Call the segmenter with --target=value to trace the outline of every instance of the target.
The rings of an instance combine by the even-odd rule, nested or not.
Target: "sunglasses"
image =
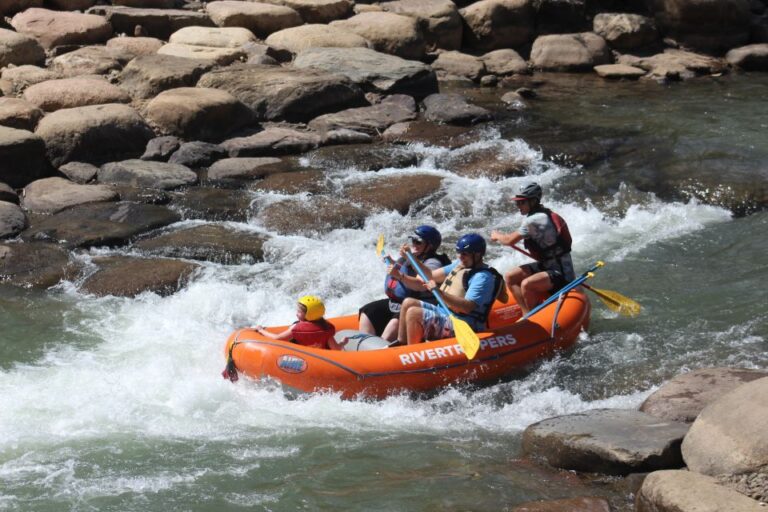
[[[424,240],[418,238],[412,237],[411,236],[410,240],[413,245],[422,245],[425,243]]]

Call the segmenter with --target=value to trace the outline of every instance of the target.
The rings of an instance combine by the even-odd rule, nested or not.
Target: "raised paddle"
[[[464,353],[469,360],[473,359],[479,349],[480,343],[478,336],[466,322],[453,315],[436,289],[430,290],[441,307],[451,320],[455,336]],[[422,280],[427,281],[429,280],[410,252],[405,252],[413,268],[415,268]]]
[[[595,288],[585,284],[581,285],[596,294],[601,301],[611,310],[624,316],[633,317],[637,316],[641,310],[641,305],[632,299],[614,291]],[[512,248],[529,257],[535,259],[530,253],[522,249],[516,245],[511,245]]]
[[[588,279],[594,276],[593,272],[604,265],[603,261],[598,261],[595,265],[583,274],[553,294],[546,300],[530,311],[519,320],[519,322],[528,318],[553,302],[557,301],[561,295],[579,286]]]

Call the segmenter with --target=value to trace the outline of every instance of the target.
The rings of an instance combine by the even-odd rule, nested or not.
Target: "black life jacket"
[[[537,261],[545,261],[551,259],[555,259],[571,252],[572,238],[566,222],[560,215],[553,211],[542,206],[539,206],[529,212],[528,216],[541,212],[545,213],[555,228],[557,235],[555,243],[547,247],[542,247],[530,237],[524,239],[524,246]]]
[[[408,289],[403,283],[389,275],[385,277],[384,289],[386,294],[392,302],[402,303],[405,298],[412,297],[425,300],[433,299],[431,292],[421,292]],[[401,258],[397,262],[400,267],[400,271],[404,274],[413,277],[417,275],[416,269],[412,268],[409,262]],[[444,254],[437,254],[434,250],[423,257],[422,262],[434,258],[441,262],[442,266],[450,264],[451,260]]]

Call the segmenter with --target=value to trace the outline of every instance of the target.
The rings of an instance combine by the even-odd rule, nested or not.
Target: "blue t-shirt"
[[[472,311],[476,314],[481,312],[478,308],[482,309],[484,306],[491,307],[494,299],[493,295],[495,286],[495,282],[494,277],[491,272],[476,272],[469,281],[467,291],[464,298],[475,303],[477,307]],[[456,313],[456,316],[465,321],[476,330],[486,328],[479,319],[469,315]],[[442,268],[446,276],[460,263],[458,260]],[[479,268],[488,269],[488,265],[483,264]]]

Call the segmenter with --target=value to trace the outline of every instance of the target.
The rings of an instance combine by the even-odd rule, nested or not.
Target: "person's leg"
[[[547,272],[538,272],[523,280],[521,284],[521,289],[526,306],[523,310],[525,314],[542,300],[547,298],[552,290],[553,284]]]
[[[390,311],[388,299],[381,299],[369,303],[360,308],[359,313],[359,322],[358,329],[365,333],[373,335],[379,335],[382,333],[392,316]]]
[[[529,265],[523,265],[513,269],[505,274],[505,282],[509,290],[522,310],[524,314],[530,309],[526,303],[521,287],[521,283],[533,273]]]
[[[361,311],[359,317],[359,330],[364,333],[374,335],[376,334],[374,325],[373,324],[365,313]]]
[[[424,312],[422,308],[414,306],[409,308],[405,318],[407,337],[407,345],[422,343],[424,340],[424,335],[423,316]]]
[[[407,325],[406,318],[408,310],[413,307],[417,307],[421,302],[416,299],[408,297],[402,303],[399,317],[398,334],[396,339],[400,341],[401,343],[405,343],[407,339]]]
[[[397,337],[399,325],[399,318],[395,317],[397,318],[392,318],[386,326],[381,335],[381,337],[387,341],[394,341]]]

